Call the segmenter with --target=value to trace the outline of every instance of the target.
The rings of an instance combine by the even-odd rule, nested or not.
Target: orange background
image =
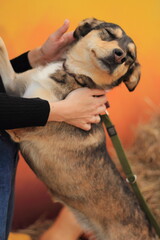
[[[116,0],[112,1],[102,0],[97,1],[89,0],[74,1],[70,0],[65,1],[63,0],[56,1],[52,0],[38,1],[40,0],[29,0],[25,1],[19,0],[1,0],[0,13],[1,18],[0,25],[0,34],[3,38],[9,51],[10,59],[29,49],[39,46],[47,37],[51,33],[59,27],[67,17],[71,22],[70,30],[73,30],[82,19],[89,17],[95,17],[105,21],[117,23],[134,39],[138,49],[138,57],[142,67],[142,76],[139,85],[134,93],[129,93],[123,85],[114,90],[107,95],[111,106],[110,111],[111,117],[117,128],[123,143],[128,146],[131,142],[134,135],[134,128],[139,122],[147,120],[151,111],[150,102],[153,108],[159,107],[160,99],[160,68],[159,64],[160,50],[160,33],[159,29],[160,23],[160,0],[149,0],[143,1],[137,0],[133,1],[123,0],[124,1]],[[22,159],[19,164],[16,185],[16,203],[14,223],[13,227],[22,227],[34,221],[44,211],[51,212],[55,210],[50,201],[46,189],[37,179]]]

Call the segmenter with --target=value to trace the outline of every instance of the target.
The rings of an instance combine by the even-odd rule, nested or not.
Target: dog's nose
[[[126,61],[125,55],[126,56],[124,52],[120,49],[117,48],[113,50],[113,52],[116,63],[119,63],[120,64]]]

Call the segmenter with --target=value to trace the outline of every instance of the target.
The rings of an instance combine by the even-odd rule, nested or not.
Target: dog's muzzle
[[[116,63],[121,64],[125,62],[126,60],[126,54],[120,49],[117,48],[113,50],[113,54],[115,62]]]
[[[126,61],[126,55],[123,51],[123,50],[116,48],[117,49],[113,49],[110,55],[106,57],[99,59],[103,64],[104,65],[105,65],[110,72],[111,73],[113,72],[115,68],[116,68],[121,64],[125,63]]]

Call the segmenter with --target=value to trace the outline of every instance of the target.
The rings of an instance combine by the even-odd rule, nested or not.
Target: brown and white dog
[[[106,145],[105,134],[101,123],[97,124],[93,124],[90,131],[86,131],[64,123],[55,122],[53,123],[47,123],[45,127],[24,128],[20,130],[8,131],[14,140],[19,142],[22,154],[30,166],[37,175],[47,186],[55,198],[56,198],[71,209],[77,217],[82,225],[94,232],[98,239],[103,240],[147,240],[151,239],[151,233],[149,228],[149,224],[136,199],[126,183],[121,177],[109,156],[106,149]],[[82,21],[73,34],[77,40],[68,51],[64,60],[30,70],[20,74],[16,74],[11,67],[3,41],[0,42],[0,71],[7,93],[13,95],[24,97],[38,97],[52,101],[57,101],[65,98],[72,90],[85,86],[92,88],[110,89],[124,82],[129,91],[133,91],[139,82],[140,74],[140,67],[137,60],[136,47],[133,41],[118,25],[101,21],[96,19],[91,18]]]

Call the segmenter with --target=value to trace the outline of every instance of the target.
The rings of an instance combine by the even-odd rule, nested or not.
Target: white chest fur
[[[51,89],[53,89],[54,82],[53,81],[50,77],[50,75],[55,73],[57,70],[61,70],[62,68],[62,62],[58,62],[56,63],[52,63],[44,67],[39,67],[26,72],[26,73],[23,73],[23,78],[25,74],[26,74],[25,78],[27,78],[26,80],[27,83],[25,87],[25,91],[23,95],[23,97],[28,98],[39,97],[44,99],[49,100],[55,101],[56,100],[52,93]]]

